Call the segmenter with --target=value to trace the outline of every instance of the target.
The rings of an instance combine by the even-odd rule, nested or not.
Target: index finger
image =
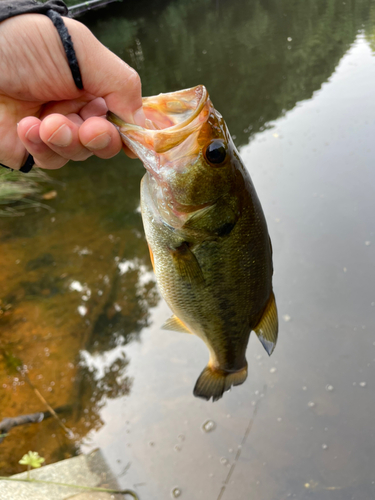
[[[79,64],[85,91],[98,97],[103,97],[109,109],[118,115],[125,121],[143,126],[145,121],[145,117],[142,107],[141,81],[137,72],[99,42],[91,32],[82,24],[72,19],[63,18],[71,35]]]

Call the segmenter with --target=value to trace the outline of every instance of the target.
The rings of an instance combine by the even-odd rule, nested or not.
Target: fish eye
[[[211,141],[207,147],[205,151],[205,157],[209,163],[214,164],[219,164],[223,163],[226,157],[226,144],[221,140],[216,139]]]

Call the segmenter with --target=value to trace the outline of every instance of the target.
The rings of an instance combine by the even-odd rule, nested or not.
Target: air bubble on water
[[[223,465],[227,465],[228,464],[228,460],[224,457],[221,457],[220,459],[220,463]]]
[[[216,427],[216,423],[212,420],[207,420],[202,426],[203,431],[207,433],[213,431]]]
[[[274,373],[278,370],[274,367],[273,367],[270,369],[270,373]]]
[[[178,439],[181,443],[182,442],[185,440],[185,435],[181,434],[178,435]]]
[[[305,391],[307,390],[307,386],[303,386],[302,388],[304,392]]]
[[[333,389],[333,386],[328,384],[327,386],[326,384],[326,391],[333,391],[334,387]]]
[[[322,444],[322,449],[324,450],[328,449],[328,445],[326,444]]]
[[[179,445],[175,445],[174,448],[174,450],[178,452],[181,451],[181,447]]]
[[[315,403],[311,401],[309,402],[308,403],[308,407],[311,407],[309,408],[315,407]]]
[[[283,315],[283,318],[285,322],[289,322],[291,320],[291,316],[287,314]]]
[[[279,416],[277,419],[278,422],[281,422],[282,420],[281,416],[280,418]]]
[[[288,37],[287,40],[289,42],[293,41],[292,40],[292,37]]]
[[[256,395],[260,394],[259,393],[259,391],[257,390],[253,393]]]
[[[171,493],[172,497],[173,498],[177,498],[181,496],[182,492],[180,488],[176,487],[174,488],[173,489]]]
[[[228,450],[229,453],[232,453],[233,451],[232,447],[231,449],[230,447]]]
[[[372,243],[369,241],[365,241],[365,245],[368,246]]]
[[[360,387],[364,388],[365,386],[366,388],[367,383],[363,381],[364,382],[361,382],[359,383]]]

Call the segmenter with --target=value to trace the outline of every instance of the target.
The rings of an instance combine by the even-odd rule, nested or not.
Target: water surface
[[[100,40],[135,67],[141,74],[145,96],[205,83],[217,109],[223,113],[255,185],[265,213],[274,248],[274,285],[280,317],[279,345],[270,359],[253,334],[248,347],[249,376],[245,384],[230,391],[215,405],[192,397],[194,383],[207,361],[207,349],[198,338],[160,329],[170,312],[158,293],[145,244],[139,208],[139,183],[144,171],[140,164],[121,155],[110,161],[91,159],[51,174],[58,196],[47,204],[55,211],[39,210],[19,219],[0,220],[0,308],[0,392],[1,418],[45,410],[28,381],[41,392],[75,435],[69,440],[54,419],[13,429],[0,445],[0,473],[5,475],[23,470],[17,461],[30,449],[37,451],[50,463],[100,447],[122,486],[135,488],[142,500],[157,500],[177,496],[194,500],[259,499],[367,500],[375,496],[374,448],[375,376],[375,222],[374,172],[375,144],[375,8],[372,1],[305,1],[229,2],[208,1],[166,2],[129,8],[121,3],[84,19]]]

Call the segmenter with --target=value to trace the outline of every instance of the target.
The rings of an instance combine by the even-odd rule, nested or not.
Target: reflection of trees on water
[[[68,409],[58,415],[67,427],[74,430],[75,439],[71,440],[65,436],[55,419],[50,418],[40,423],[13,429],[1,444],[0,465],[3,473],[12,474],[22,470],[18,462],[26,446],[39,451],[49,463],[76,455],[80,450],[81,443],[91,430],[98,430],[103,424],[100,413],[107,400],[126,396],[130,393],[132,381],[127,372],[132,359],[123,350],[129,342],[140,338],[141,330],[150,323],[150,308],[156,305],[158,297],[139,211],[139,185],[145,169],[139,163],[121,155],[104,164],[97,159],[89,159],[84,166],[74,165],[74,176],[68,167],[52,174],[65,182],[55,201],[56,222],[40,214],[17,221],[17,229],[14,234],[10,223],[7,232],[8,239],[20,261],[14,264],[15,259],[8,262],[15,278],[6,281],[7,291],[0,298],[0,345],[15,353],[30,370],[30,378],[54,409],[63,405]],[[0,402],[5,409],[4,416],[16,416],[44,410],[43,406],[29,387],[22,381],[14,385],[12,393],[8,390],[0,394]],[[15,378],[5,367],[0,355],[0,385],[10,386]]]
[[[123,4],[123,16],[89,24],[99,39],[135,67],[141,75],[144,96],[191,86],[201,83],[206,85],[214,102],[226,120],[239,145],[246,144],[250,136],[295,106],[296,102],[309,98],[329,77],[368,17],[371,0],[305,0],[257,0],[253,1],[235,0],[228,2],[212,0],[180,0],[170,4],[157,16],[147,16],[147,9],[136,23],[126,20],[127,5]]]
[[[81,165],[74,165],[74,175],[69,167],[51,174],[66,185],[54,202],[57,221],[52,224],[47,216],[39,213],[14,223],[3,221],[2,239],[20,238],[25,246],[25,254],[19,255],[24,271],[15,275],[20,281],[4,303],[4,307],[11,302],[14,318],[4,309],[3,320],[5,333],[19,320],[17,307],[34,301],[44,322],[45,336],[53,323],[61,352],[55,354],[56,369],[51,375],[46,361],[24,343],[20,355],[25,363],[38,366],[35,375],[43,372],[43,380],[35,379],[35,384],[58,404],[73,404],[72,415],[66,414],[66,425],[74,428],[80,441],[91,430],[101,427],[100,411],[106,400],[126,396],[130,392],[132,382],[127,373],[130,361],[123,349],[130,341],[139,339],[141,329],[149,324],[149,309],[157,303],[155,283],[148,273],[151,269],[139,212],[139,183],[144,171],[138,162],[129,162],[121,155],[106,163],[93,157]],[[112,7],[123,16],[104,18],[102,10],[91,17],[90,26],[101,41],[137,68],[141,75],[144,95],[173,90],[202,83],[206,85],[215,104],[223,114],[240,145],[248,142],[250,136],[294,106],[296,102],[306,99],[326,81],[364,22],[367,36],[373,40],[375,14],[368,23],[370,0],[262,0],[247,1],[199,0],[160,1],[139,17],[127,18],[128,8],[126,2]],[[57,444],[49,438],[56,430],[56,423],[50,419],[30,429],[27,442],[39,446],[45,436],[43,453],[52,462],[76,453],[80,445],[63,439]],[[87,316],[79,317],[74,292],[66,292],[68,278],[87,283],[92,292]],[[6,453],[12,463],[8,473],[16,472],[19,457],[15,450],[18,444],[11,435],[3,442],[2,451],[9,442],[14,447]],[[119,257],[115,272],[111,275],[103,296],[97,296],[99,279],[95,272],[110,275],[114,257]],[[19,415],[30,410],[21,399],[19,391],[12,393],[12,406]],[[75,246],[89,248],[92,254],[83,257],[72,251]],[[32,319],[27,323],[39,335],[43,328]],[[74,387],[66,374],[68,362],[75,377]],[[43,349],[51,347],[53,341],[41,336]],[[111,233],[120,243],[117,251],[108,238]],[[69,346],[69,336],[74,332],[74,347]],[[77,372],[73,364],[76,356],[80,361]],[[53,392],[47,392],[52,379],[55,383]],[[37,254],[38,240],[44,255]],[[86,339],[80,345],[80,335]],[[31,347],[36,342],[30,337]]]
[[[246,143],[252,135],[293,107],[298,101],[309,98],[331,75],[340,59],[353,41],[359,29],[368,17],[371,0],[306,0],[256,0],[252,2],[237,0],[227,2],[212,0],[160,2],[157,10],[151,6],[138,15],[134,10],[129,18],[128,4],[114,4],[116,17],[90,16],[89,26],[103,43],[135,67],[141,75],[144,95],[159,93],[204,83],[207,87],[213,100],[227,121],[238,145]],[[142,328],[148,324],[148,308],[155,304],[155,291],[153,282],[140,284],[144,274],[138,262],[133,260],[134,265],[123,274],[119,272],[113,281],[112,288],[100,313],[95,320],[85,348],[93,356],[126,345],[130,340],[137,339]],[[93,421],[99,423],[98,412],[105,399],[126,395],[130,390],[131,382],[126,375],[127,357],[119,357],[101,373],[83,362],[80,373],[80,398],[83,411],[89,411]],[[119,226],[122,222],[125,212],[117,208],[110,216]]]
[[[43,405],[17,371],[17,366],[38,365],[29,372],[34,385],[54,408],[65,405],[59,416],[67,427],[73,430],[76,439],[71,440],[62,431],[55,419],[51,418],[28,428],[24,426],[11,432],[0,445],[6,461],[7,474],[20,472],[19,459],[24,445],[23,435],[27,443],[34,441],[49,463],[79,454],[81,442],[91,430],[97,430],[102,426],[101,411],[107,400],[127,396],[131,390],[132,380],[128,374],[128,367],[131,361],[123,349],[130,341],[139,339],[142,328],[149,324],[150,308],[156,305],[159,299],[156,289],[156,284],[147,255],[139,247],[145,245],[140,234],[131,245],[126,245],[123,254],[127,259],[116,258],[114,264],[115,272],[111,279],[108,275],[108,286],[101,297],[101,301],[93,309],[90,305],[90,300],[86,301],[88,313],[80,322],[74,319],[74,328],[79,339],[74,345],[69,345],[70,327],[49,342],[57,344],[57,349],[52,366],[39,358],[40,348],[30,353],[26,344],[19,352],[17,342],[1,345],[11,354],[6,357],[0,355],[0,374],[4,376],[0,381],[10,383],[11,379],[17,380],[12,397],[12,404],[16,412],[13,416],[44,410]],[[22,288],[32,288],[33,293],[22,295],[29,302],[37,304],[57,300],[63,310],[70,304],[71,316],[77,319],[77,305],[80,301],[80,294],[65,285],[55,295],[46,294],[43,288],[34,284],[44,280],[46,269],[50,269],[49,262],[37,267],[41,279],[28,283],[20,282]],[[98,289],[84,285],[81,294],[96,293]],[[51,345],[45,338],[41,344],[44,350],[49,352]],[[24,265],[35,273],[35,259]],[[15,309],[23,302],[19,299],[14,301]],[[10,321],[18,321],[16,310]],[[52,381],[53,393],[47,391]],[[9,361],[15,358],[16,369]],[[20,387],[27,387],[27,395]],[[75,298],[73,309],[71,298]],[[52,435],[58,439],[48,439]],[[36,342],[30,342],[31,348]],[[13,350],[18,356],[13,357]],[[62,270],[57,268],[58,275]],[[1,367],[6,371],[1,373]]]
[[[77,403],[74,414],[74,418],[77,424],[82,423],[85,431],[100,428],[103,423],[100,417],[100,411],[107,399],[114,399],[125,396],[130,393],[132,381],[127,375],[127,368],[130,361],[120,348],[131,341],[139,339],[140,331],[149,324],[149,308],[156,306],[159,299],[156,289],[156,283],[152,275],[138,258],[131,261],[121,261],[115,277],[110,285],[110,290],[102,309],[93,324],[82,355],[77,376]],[[110,360],[112,352],[120,351],[119,355],[115,355],[114,360],[107,361],[103,359],[107,353]],[[100,359],[99,366],[95,366],[95,358]]]
[[[108,366],[104,367],[103,373],[99,373],[99,369],[91,366],[86,363],[83,357],[78,374],[78,385],[77,404],[74,413],[74,417],[76,428],[76,432],[82,437],[90,430],[99,429],[103,424],[100,415],[100,410],[104,406],[107,399],[114,399],[128,395],[130,393],[132,381],[126,374],[126,372],[129,361],[123,352],[123,356],[119,357]]]
[[[155,286],[155,279],[149,276],[146,266],[136,259],[135,260],[122,262],[130,268],[125,273],[121,273],[121,266],[112,282],[110,292],[101,312],[94,322],[89,340],[85,348],[91,353],[108,351],[119,345],[126,345],[130,340],[137,339],[143,327],[148,326],[149,308],[156,305],[158,298]]]
[[[371,50],[375,53],[375,5],[373,4],[372,3],[370,10],[369,20],[365,23],[365,36],[370,46]]]

